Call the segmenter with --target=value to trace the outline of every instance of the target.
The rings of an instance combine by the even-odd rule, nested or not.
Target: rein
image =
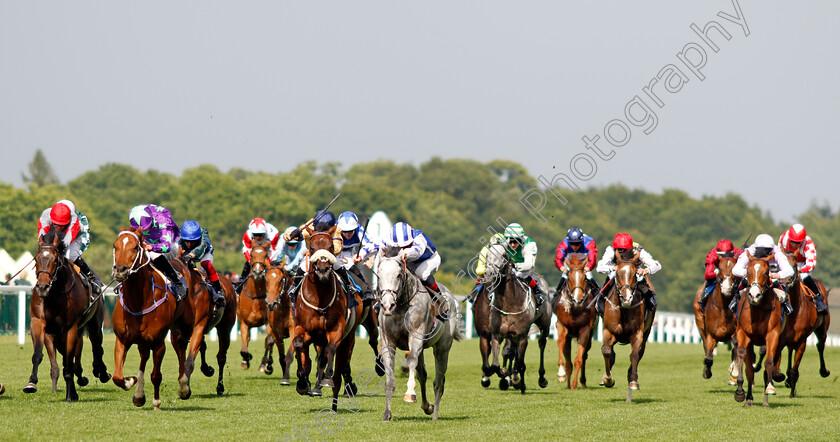
[[[68,268],[67,262],[57,248],[51,245],[41,245],[38,250],[47,249],[52,250],[55,254],[55,260],[58,262],[58,266],[53,274],[45,270],[37,270],[36,277],[42,273],[47,274],[50,278],[50,282],[48,285],[46,291],[48,295],[51,290],[53,284],[61,271]],[[66,293],[72,290],[76,282],[76,278],[69,277],[70,282],[69,287],[65,286],[63,293]]]
[[[124,292],[122,292],[122,282],[115,287],[114,292],[119,294],[119,302],[124,311],[134,316],[141,316],[152,312],[158,307],[168,300],[169,292],[165,286],[159,286],[155,283],[154,272],[152,274],[152,294],[153,304],[139,312],[135,312],[131,310],[125,305],[124,299]],[[129,276],[138,273],[144,267],[151,263],[151,258],[145,249],[141,247],[141,253],[136,254],[131,266],[128,271]],[[136,239],[141,246],[142,242],[138,235],[131,231],[123,231],[118,235],[117,239],[124,234],[130,235]],[[164,292],[164,296],[159,300],[154,300],[155,290],[161,288]]]
[[[505,272],[505,277],[509,279],[513,278],[514,281],[518,283],[523,290],[527,295],[523,308],[517,312],[510,312],[501,309],[495,305],[495,291],[490,294],[490,307],[505,316],[512,316],[521,314],[527,311],[532,304],[533,306],[533,298],[531,288],[525,285],[524,283],[514,276],[512,276],[510,271]],[[505,265],[506,270],[510,268],[510,260]]]

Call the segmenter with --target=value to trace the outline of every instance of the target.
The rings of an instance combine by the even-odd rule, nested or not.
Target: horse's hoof
[[[154,410],[157,411],[161,411],[160,404],[161,406],[162,401],[159,399],[153,399]]]
[[[141,407],[145,404],[146,400],[146,396],[139,397],[133,396],[132,398],[133,404],[137,407]]]
[[[602,385],[607,388],[611,388],[615,385],[615,381],[612,377],[606,378],[606,377],[602,379],[601,384]]]
[[[510,386],[509,382],[507,378],[501,378],[499,382],[499,386],[500,390],[504,391],[508,390],[509,386]]]
[[[728,382],[729,385],[733,386],[737,385],[737,377],[733,376],[730,375],[730,378]]]
[[[637,381],[631,381],[629,384],[629,389],[632,390],[639,390],[639,385]]]
[[[220,382],[217,386],[216,393],[217,391],[217,395],[221,396],[225,392],[225,388],[223,384],[221,383]]]
[[[557,381],[561,383],[568,381],[567,380],[565,375],[563,376],[557,376]]]
[[[739,390],[741,391],[736,391],[734,395],[734,398],[736,402],[743,402],[745,399],[745,394],[743,390]]]
[[[241,361],[240,365],[243,370],[248,370],[250,367],[250,362],[248,361],[242,360],[244,361]]]
[[[263,372],[264,373],[266,369],[266,365],[265,364],[261,364],[259,367],[259,372]]]
[[[830,371],[826,369],[820,369],[819,374],[820,372],[821,377],[825,378],[829,376],[830,375]]]
[[[540,388],[545,388],[548,386],[548,382],[546,378],[543,377],[538,380],[538,384]]]
[[[296,384],[296,392],[300,395],[304,396],[308,394],[310,389],[308,383],[303,380],[299,380]]]
[[[37,387],[35,383],[29,382],[23,389],[24,394],[25,393],[33,393],[37,392]]]
[[[405,394],[403,400],[407,403],[416,403],[416,394]]]
[[[765,394],[768,395],[776,395],[776,390],[774,386],[775,385],[769,384],[765,389]]]
[[[773,375],[772,378],[774,382],[781,382],[785,381],[786,377],[785,375],[779,372]]]
[[[322,379],[319,385],[320,387],[325,388],[333,388],[334,386],[333,380],[329,378],[325,378],[323,379]]]
[[[104,384],[109,382],[111,379],[111,374],[107,372],[102,372],[98,377],[99,381]]]
[[[74,392],[67,395],[66,400],[66,402],[77,402],[79,399],[78,394]]]
[[[206,377],[212,377],[215,373],[215,369],[211,366],[207,365],[202,365],[201,370],[202,374]]]
[[[347,398],[354,397],[358,394],[358,390],[357,386],[353,383],[348,383],[350,384],[346,384],[345,389],[344,397]]]
[[[271,365],[267,365],[264,370],[265,375],[269,375],[273,374],[273,366]]]
[[[428,407],[421,407],[426,415],[432,415],[434,412],[434,405],[432,404],[428,404]]]
[[[385,368],[381,360],[381,358],[377,357],[375,365],[375,371],[377,375],[377,376],[381,377],[385,375]]]
[[[752,399],[745,401],[744,407],[751,407],[752,405],[753,400]]]
[[[88,385],[89,383],[89,379],[83,376],[77,378],[77,383],[80,387],[84,387]]]
[[[482,377],[481,380],[481,386],[485,388],[487,388],[490,386],[491,380],[487,377]]]
[[[386,410],[383,414],[383,422],[388,422],[391,420],[392,414],[390,410]]]
[[[786,388],[791,388],[790,381],[790,379],[789,378],[784,381],[784,384]]]
[[[279,383],[282,386],[287,386],[291,385],[291,384],[288,378],[283,378],[285,379],[281,379]]]
[[[710,369],[708,367],[704,367],[703,371],[702,376],[704,379],[708,379],[712,377],[712,373]]]
[[[5,386],[2,384],[0,384],[0,395],[4,394],[5,392]]]
[[[320,386],[317,386],[309,391],[308,394],[309,396],[314,397],[318,397],[322,396],[322,391]]]

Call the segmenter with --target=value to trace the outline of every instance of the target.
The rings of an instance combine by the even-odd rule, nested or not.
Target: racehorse
[[[39,247],[35,259],[37,280],[30,303],[31,329],[34,350],[32,358],[33,370],[24,392],[31,393],[36,391],[38,367],[43,358],[43,346],[46,341],[52,366],[53,392],[55,392],[58,372],[55,357],[55,348],[63,357],[63,375],[66,385],[66,401],[73,402],[79,399],[74,383],[74,375],[78,376],[79,386],[87,386],[88,380],[82,376],[81,362],[82,332],[86,330],[92,345],[93,357],[93,374],[104,384],[111,378],[103,361],[102,331],[105,309],[104,301],[101,294],[89,305],[88,287],[71,262],[65,257],[66,249],[61,237],[52,229],[38,240]]]
[[[573,253],[567,256],[565,260],[565,266],[569,269],[566,283],[559,294],[555,307],[555,311],[557,318],[557,341],[559,349],[559,361],[558,382],[567,382],[567,388],[577,389],[579,376],[581,386],[586,388],[585,364],[592,339],[596,329],[598,316],[593,301],[594,293],[587,282],[585,267],[587,263],[586,255]],[[577,354],[574,360],[574,375],[570,377],[572,371],[571,348],[572,338],[577,338],[578,342]]]
[[[736,336],[737,340],[736,357],[736,365],[738,372],[737,388],[734,397],[737,402],[742,402],[746,399],[745,406],[751,406],[753,400],[752,389],[754,382],[754,372],[753,361],[756,356],[752,345],[766,345],[766,356],[764,376],[766,388],[770,386],[771,379],[780,382],[785,379],[776,369],[776,358],[780,353],[778,347],[781,330],[781,305],[774,293],[772,280],[769,275],[772,255],[762,258],[755,258],[746,250],[749,261],[747,267],[746,281],[749,288],[748,295],[741,298],[738,307],[738,318],[736,322]],[[763,406],[768,406],[768,388],[765,389]],[[743,387],[745,370],[748,383],[746,396]]]
[[[206,327],[203,333],[207,333],[215,327],[219,346],[216,358],[218,365],[217,395],[221,395],[225,392],[224,381],[224,368],[226,364],[227,354],[231,341],[231,332],[236,322],[237,298],[233,285],[227,277],[219,275],[219,279],[226,301],[224,310],[217,313],[219,317],[213,317]],[[207,346],[205,341],[202,337],[200,346],[201,366],[201,372],[207,377],[213,376],[215,372],[214,368],[206,363],[206,350]],[[197,270],[189,266],[192,281],[201,281],[201,277],[204,276],[204,283],[198,286],[196,292],[203,290],[208,291],[210,290],[206,274],[203,270]]]
[[[787,292],[793,309],[784,322],[779,339],[775,361],[775,370],[779,372],[781,360],[781,354],[784,348],[788,347],[788,364],[786,385],[790,387],[790,398],[795,397],[796,385],[799,378],[799,366],[807,345],[807,338],[824,324],[826,316],[818,315],[814,302],[814,293],[801,281],[795,255],[789,253],[787,257],[794,270],[794,274],[787,283],[789,288]],[[818,345],[821,363],[820,375],[827,377],[830,373],[825,368],[823,352],[824,350],[827,327],[816,334],[823,346]],[[825,287],[819,282],[821,290],[826,293]],[[794,349],[796,353],[791,365]]]
[[[319,348],[319,359],[323,359],[325,366],[323,378],[316,380],[319,386],[333,389],[332,411],[337,411],[338,397],[343,375],[348,395],[355,395],[357,388],[353,383],[349,365],[355,341],[355,332],[367,309],[363,307],[360,297],[356,295],[357,306],[348,310],[346,293],[333,269],[336,259],[332,252],[334,226],[329,231],[312,233],[310,240],[309,272],[303,277],[302,284],[296,300],[296,322],[293,341],[298,365],[296,391],[302,395],[311,394],[310,389],[309,374],[311,370],[311,359],[308,353],[311,343]]]
[[[614,283],[607,293],[603,316],[603,339],[602,352],[605,362],[605,373],[601,382],[607,388],[614,386],[615,382],[611,374],[611,370],[615,362],[615,353],[613,348],[616,343],[631,344],[630,363],[627,376],[628,382],[627,402],[632,402],[632,390],[639,390],[638,375],[638,365],[644,354],[647,340],[650,333],[656,310],[647,311],[642,295],[638,290],[637,270],[640,264],[637,251],[630,260],[619,259],[615,271]]]
[[[493,337],[493,370],[497,370],[499,346],[506,339],[510,340],[516,355],[514,366],[513,386],[525,394],[526,389],[524,375],[526,369],[524,360],[529,338],[528,334],[532,324],[536,324],[540,331],[539,343],[540,351],[539,386],[543,389],[549,384],[545,377],[544,352],[550,326],[551,314],[550,307],[547,301],[538,310],[535,305],[533,292],[515,275],[513,262],[508,256],[504,244],[492,244],[488,250],[485,278],[492,287],[490,326]],[[510,374],[506,368],[500,368],[499,372],[501,377],[505,378]],[[503,387],[507,379],[502,379],[499,387]]]
[[[242,358],[241,365],[242,370],[250,368],[250,360],[254,357],[248,350],[250,339],[250,328],[266,325],[268,310],[266,302],[266,274],[270,257],[270,245],[268,241],[259,242],[254,241],[250,251],[250,261],[251,271],[238,298],[237,316],[239,320],[242,345],[240,353]],[[260,372],[266,372],[266,362],[265,357],[260,366]],[[266,351],[269,346],[266,342]]]
[[[119,301],[114,309],[112,320],[114,332],[117,338],[115,346],[115,371],[112,382],[126,391],[136,384],[137,388],[132,400],[135,406],[141,407],[145,404],[144,377],[145,368],[151,351],[153,355],[153,367],[151,378],[154,388],[154,408],[159,411],[161,403],[159,392],[162,379],[161,366],[166,349],[165,340],[177,313],[183,314],[183,308],[177,304],[174,296],[167,288],[166,280],[161,273],[150,266],[151,259],[143,248],[142,239],[142,230],[138,229],[123,229],[118,235],[113,245],[114,261],[112,276],[118,283]],[[140,358],[140,369],[137,377],[124,378],[123,368],[128,351],[135,343],[138,347]],[[177,353],[182,353],[186,346],[182,341],[173,339],[172,344]],[[188,392],[182,389],[178,392],[182,399],[189,398]],[[179,364],[180,373],[183,373],[183,364]]]
[[[406,262],[397,257],[398,248],[388,249],[377,265],[378,285],[377,289],[380,305],[379,320],[382,332],[382,357],[385,368],[386,384],[386,403],[382,421],[390,421],[392,417],[391,406],[391,399],[396,386],[394,371],[394,356],[397,348],[410,351],[406,359],[409,368],[408,390],[413,392],[415,383],[415,372],[421,388],[421,409],[434,420],[438,419],[441,399],[443,394],[449,353],[454,340],[463,339],[458,329],[456,315],[452,314],[443,322],[434,317],[431,311],[431,298],[427,290],[416,276],[408,271]],[[435,396],[434,406],[428,403],[426,392],[426,381],[427,377],[423,349],[433,347],[435,362],[435,378],[433,383]],[[441,291],[450,307],[450,312],[455,312],[457,308],[456,300],[447,289],[439,284]]]
[[[711,368],[713,364],[714,352],[718,341],[732,341],[735,331],[735,315],[728,307],[737,288],[732,275],[732,269],[737,261],[731,257],[720,258],[716,280],[716,285],[713,291],[707,299],[705,310],[697,304],[703,294],[704,285],[697,290],[693,305],[695,317],[695,321],[705,349],[704,367],[702,375],[704,379],[709,379],[712,375]],[[738,377],[730,374],[730,385],[735,385]],[[734,362],[734,347],[731,355]]]
[[[273,364],[272,353],[274,344],[277,343],[279,355],[283,355],[284,339],[290,338],[290,343],[288,351],[283,358],[282,365],[283,377],[279,385],[290,385],[289,378],[289,369],[294,358],[294,348],[291,342],[294,337],[294,318],[292,314],[291,302],[288,291],[292,281],[282,266],[270,266],[265,274],[268,315],[267,321],[269,338],[266,339],[266,352],[260,367],[265,367],[264,372],[269,375],[273,373]]]

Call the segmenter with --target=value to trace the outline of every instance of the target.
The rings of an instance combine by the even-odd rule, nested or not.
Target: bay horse
[[[736,351],[736,367],[738,371],[737,389],[734,396],[736,402],[746,401],[745,406],[751,406],[753,401],[752,390],[755,370],[752,364],[755,358],[754,345],[761,346],[766,344],[766,356],[764,376],[766,388],[771,385],[771,379],[780,382],[785,378],[776,370],[776,359],[780,352],[778,348],[780,335],[782,330],[781,305],[774,293],[772,281],[770,277],[770,261],[773,255],[762,258],[753,257],[749,251],[745,251],[749,260],[745,279],[749,288],[748,295],[741,298],[738,307],[739,314],[736,323],[737,346]],[[765,387],[763,406],[768,406],[768,391]],[[745,369],[748,386],[746,395],[743,388]]]
[[[641,267],[637,251],[630,260],[619,259],[615,271],[614,283],[607,293],[603,316],[603,339],[602,352],[605,362],[605,372],[601,382],[605,387],[610,388],[615,384],[611,372],[616,356],[613,348],[616,343],[631,345],[630,364],[627,377],[628,387],[626,402],[632,402],[632,391],[639,389],[638,376],[638,365],[644,354],[648,337],[650,333],[656,310],[646,311],[646,306],[642,295],[638,290],[637,270]],[[648,279],[649,287],[653,288]]]
[[[539,386],[544,389],[548,384],[545,374],[544,361],[544,352],[549,332],[551,317],[549,302],[544,302],[540,309],[536,309],[533,292],[515,275],[513,262],[508,256],[504,244],[491,244],[488,249],[485,279],[490,282],[492,293],[490,319],[490,326],[493,338],[492,344],[493,356],[493,370],[499,370],[500,376],[506,378],[511,374],[505,367],[498,369],[498,360],[499,345],[506,339],[510,340],[516,356],[513,369],[513,386],[525,394],[526,389],[524,376],[526,368],[525,363],[525,353],[528,343],[531,325],[536,324],[541,333],[538,342],[540,350]],[[507,379],[502,379],[499,387],[503,387]]]
[[[204,334],[215,328],[219,345],[216,357],[218,368],[217,395],[221,395],[225,392],[224,381],[224,368],[226,364],[227,354],[231,341],[231,332],[236,322],[237,298],[233,285],[227,277],[219,274],[219,281],[225,296],[226,302],[224,310],[218,313],[218,317],[213,317],[204,330]],[[206,343],[202,336],[199,350],[201,358],[201,371],[207,378],[214,375],[215,369],[206,363]],[[195,292],[203,290],[209,292],[208,282],[206,273],[203,269],[199,270],[190,267],[191,281],[201,281],[203,275],[204,283],[199,285]]]
[[[585,268],[588,260],[585,254],[569,253],[565,260],[565,266],[569,269],[566,283],[559,294],[555,307],[555,312],[557,319],[557,341],[559,349],[559,362],[558,381],[567,383],[567,388],[577,390],[579,377],[581,387],[586,387],[585,365],[593,336],[596,330],[598,317],[593,300],[595,295],[587,281]],[[573,338],[577,338],[578,344],[577,354],[574,360],[574,375],[572,376],[571,344]]]
[[[434,317],[431,311],[432,302],[429,294],[418,278],[407,269],[406,262],[397,257],[398,249],[392,248],[386,252],[377,264],[378,285],[377,289],[380,306],[379,319],[382,332],[382,357],[386,377],[384,422],[392,419],[391,404],[392,396],[396,386],[394,363],[396,349],[409,350],[406,360],[409,370],[408,391],[414,391],[415,373],[421,389],[421,409],[434,420],[439,418],[440,402],[443,394],[449,354],[453,341],[464,339],[458,328],[456,315],[452,314],[443,322]],[[427,401],[426,386],[427,374],[424,359],[424,348],[433,348],[435,360],[435,378],[433,383],[435,396],[434,406]],[[449,304],[451,313],[457,310],[457,302],[447,288],[439,284],[441,294]]]
[[[313,344],[319,348],[319,359],[323,359],[325,366],[323,378],[316,380],[319,386],[333,389],[332,411],[337,411],[339,393],[343,376],[347,385],[346,392],[350,395],[355,395],[357,388],[352,381],[350,362],[355,342],[355,331],[369,309],[364,307],[358,294],[356,295],[357,305],[352,309],[347,309],[347,297],[338,277],[333,269],[336,259],[332,252],[333,248],[333,233],[336,227],[332,227],[329,231],[320,231],[312,233],[310,240],[309,271],[305,274],[296,302],[296,312],[293,344],[298,365],[296,391],[301,395],[311,394],[309,378],[312,362],[309,354],[309,346]]]
[[[703,343],[705,352],[704,365],[702,375],[704,379],[709,379],[712,375],[711,368],[713,364],[714,352],[718,342],[729,342],[733,340],[736,322],[735,315],[728,307],[737,289],[737,285],[732,274],[732,269],[737,261],[732,256],[719,259],[718,270],[716,277],[716,285],[713,291],[707,299],[705,310],[697,304],[703,294],[705,284],[697,290],[693,305],[696,324]],[[738,377],[730,374],[730,385],[735,385]],[[734,361],[735,356],[734,347],[730,357]]]
[[[118,283],[119,301],[115,306],[112,319],[114,332],[117,338],[115,346],[115,370],[113,381],[118,387],[128,390],[136,384],[137,388],[132,399],[135,406],[142,407],[146,402],[144,373],[151,351],[153,359],[153,367],[151,378],[154,388],[154,410],[160,410],[161,402],[159,392],[162,379],[161,365],[166,349],[165,338],[178,314],[183,314],[182,306],[189,303],[184,301],[178,306],[174,295],[167,287],[166,281],[162,274],[150,265],[151,259],[143,247],[141,229],[122,229],[113,245],[114,261],[112,275]],[[138,375],[124,378],[123,369],[128,350],[136,343],[140,356],[140,369]],[[180,354],[185,351],[186,345],[180,340],[172,339],[172,344],[175,351]],[[189,398],[186,390],[180,389],[179,394],[182,399]],[[179,378],[183,371],[183,364],[179,359]]]
[[[52,229],[37,240],[39,247],[35,257],[37,281],[30,301],[31,329],[34,350],[32,358],[33,370],[24,392],[32,393],[36,391],[38,367],[43,357],[43,347],[46,342],[52,365],[53,392],[55,392],[58,372],[55,357],[55,348],[64,357],[62,374],[66,384],[66,402],[73,402],[79,399],[74,382],[74,375],[78,377],[79,386],[85,386],[89,381],[82,376],[81,362],[82,334],[86,330],[92,345],[93,357],[93,373],[103,384],[111,380],[103,361],[102,332],[105,310],[104,298],[100,295],[89,306],[88,286],[65,255],[66,249],[60,236]]]
[[[254,241],[250,250],[250,261],[251,271],[244,284],[239,296],[236,314],[239,320],[242,345],[240,353],[242,359],[240,364],[242,369],[250,369],[250,360],[254,357],[248,350],[250,339],[250,328],[265,326],[268,318],[268,310],[266,300],[266,273],[269,266],[270,252],[270,245],[268,241],[258,242]],[[260,366],[260,371],[265,373],[267,362],[265,356]],[[269,346],[266,342],[266,351]]]
[[[792,308],[791,312],[784,323],[779,339],[775,361],[775,370],[780,371],[781,355],[784,348],[788,348],[788,363],[786,384],[790,389],[790,398],[795,397],[796,386],[799,378],[799,366],[807,345],[807,339],[813,332],[817,332],[818,348],[821,364],[820,374],[826,378],[830,373],[825,369],[824,356],[824,350],[827,327],[822,330],[817,330],[824,324],[826,316],[818,315],[814,302],[815,295],[801,280],[796,262],[795,254],[788,254],[787,257],[794,270],[794,274],[787,283],[789,288],[787,292]],[[821,290],[826,293],[824,286],[819,282]],[[795,351],[795,358],[792,362],[793,352]]]
[[[261,367],[265,367],[264,372],[269,375],[273,373],[273,364],[272,353],[274,344],[277,344],[279,354],[283,356],[284,342],[286,338],[290,339],[288,350],[282,358],[281,366],[283,373],[280,385],[291,385],[289,380],[290,376],[289,370],[294,358],[294,348],[291,342],[294,338],[294,317],[292,313],[291,302],[288,291],[292,283],[292,278],[285,271],[282,266],[270,266],[265,274],[267,296],[266,301],[268,312],[267,325],[269,339],[266,339],[266,353],[263,358]]]

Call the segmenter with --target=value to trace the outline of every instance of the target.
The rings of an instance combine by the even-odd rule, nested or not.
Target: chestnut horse
[[[736,260],[731,257],[720,258],[716,280],[716,285],[713,291],[707,299],[705,310],[697,304],[703,293],[705,285],[701,286],[697,291],[693,305],[695,317],[695,321],[705,349],[704,367],[702,375],[704,379],[709,379],[712,375],[711,368],[713,364],[714,351],[718,342],[732,341],[735,331],[735,315],[728,307],[737,288],[731,269],[735,266]],[[730,385],[736,385],[737,376],[730,375]],[[734,348],[731,356],[734,361]]]
[[[143,248],[142,241],[142,230],[138,229],[123,229],[118,235],[113,245],[114,260],[113,269],[113,278],[121,283],[115,291],[119,292],[119,302],[115,306],[112,319],[114,332],[117,338],[115,346],[115,371],[112,382],[126,391],[136,384],[137,388],[132,400],[135,406],[141,407],[145,404],[144,377],[145,368],[151,352],[153,357],[153,367],[151,378],[154,388],[154,408],[159,411],[161,403],[159,392],[162,379],[161,366],[166,349],[165,338],[178,313],[183,314],[183,306],[186,302],[177,305],[175,297],[167,288],[166,281],[162,274],[150,265],[151,259]],[[124,378],[123,369],[128,350],[135,343],[138,347],[140,358],[140,369],[137,377]],[[177,353],[183,353],[185,346],[181,341],[173,339],[172,344]],[[179,395],[185,399],[190,396],[182,390]],[[179,364],[180,372],[183,373],[183,364]]]
[[[304,276],[300,290],[296,300],[296,322],[293,341],[298,365],[296,391],[302,395],[310,394],[309,376],[311,369],[311,359],[308,353],[311,343],[320,348],[319,359],[325,360],[326,366],[323,378],[317,381],[321,387],[333,388],[332,410],[337,411],[337,401],[343,375],[348,394],[356,394],[356,387],[352,381],[350,370],[350,361],[355,342],[355,331],[367,312],[356,294],[357,306],[348,310],[345,291],[333,269],[336,257],[332,254],[334,227],[326,232],[314,232],[310,238],[310,271]]]
[[[759,346],[766,345],[766,356],[764,378],[766,387],[770,385],[771,379],[779,382],[784,379],[776,369],[776,359],[780,352],[778,348],[781,331],[781,305],[773,291],[773,283],[769,275],[772,255],[762,258],[755,258],[746,250],[749,261],[747,267],[746,281],[749,288],[747,296],[742,296],[738,306],[738,318],[736,322],[736,336],[737,340],[736,357],[736,368],[738,372],[737,388],[734,397],[737,402],[742,402],[746,399],[745,406],[751,406],[753,400],[752,389],[754,382],[754,371],[753,362],[755,358],[754,345]],[[763,406],[768,406],[768,391],[765,387]],[[746,396],[743,387],[745,369],[748,386]]]
[[[650,333],[656,310],[647,311],[642,295],[638,290],[637,283],[637,270],[641,264],[637,253],[629,260],[619,260],[615,270],[614,283],[606,297],[603,319],[603,339],[602,352],[605,362],[605,373],[601,382],[606,388],[611,388],[615,383],[611,375],[611,370],[615,362],[615,353],[613,348],[616,343],[631,344],[630,363],[627,376],[628,382],[627,402],[632,402],[632,390],[639,390],[638,375],[638,365],[644,354],[648,337]]]
[[[775,359],[775,370],[780,371],[781,355],[784,348],[788,347],[788,364],[786,385],[790,387],[790,398],[795,397],[796,385],[799,378],[799,366],[807,345],[807,339],[812,332],[817,332],[818,348],[821,364],[820,374],[826,378],[830,373],[826,370],[823,356],[827,327],[822,327],[828,316],[818,315],[814,302],[814,293],[801,281],[794,254],[787,254],[788,260],[794,270],[794,274],[788,282],[788,296],[791,302],[792,310],[784,324],[781,333]],[[821,290],[826,293],[825,287],[818,281]],[[795,350],[795,360],[791,361]],[[818,330],[821,326],[823,330]]]
[[[219,280],[226,299],[225,309],[217,315],[219,316],[212,319],[214,323],[210,323],[203,333],[207,333],[214,328],[216,329],[219,346],[216,357],[218,365],[218,371],[217,394],[221,395],[225,392],[224,382],[224,368],[226,364],[227,353],[231,342],[231,332],[236,322],[237,298],[232,284],[228,278],[220,275]],[[200,345],[201,367],[201,372],[207,377],[213,376],[215,372],[214,368],[206,363],[206,343],[203,338]],[[204,284],[200,285],[196,292],[201,290],[210,291],[206,277],[206,272],[190,268],[191,280],[197,281],[201,281],[200,276],[204,275]]]
[[[33,370],[24,392],[36,392],[38,367],[43,357],[42,351],[45,341],[50,351],[50,339],[55,347],[49,352],[52,365],[53,389],[55,393],[57,374],[54,349],[58,350],[63,357],[63,375],[66,385],[66,401],[73,402],[79,399],[74,382],[74,375],[78,376],[79,386],[85,386],[89,381],[82,376],[81,361],[82,331],[87,330],[92,345],[93,357],[93,373],[103,384],[111,378],[103,361],[102,331],[105,309],[104,301],[101,295],[96,298],[92,305],[89,305],[88,287],[71,262],[65,257],[66,249],[61,237],[51,229],[48,233],[39,238],[35,261],[37,280],[30,303],[31,329],[34,350],[32,359]]]
[[[270,245],[268,241],[259,242],[254,241],[250,250],[250,261],[251,271],[244,284],[238,300],[238,306],[236,313],[239,320],[242,345],[240,353],[242,358],[241,369],[250,369],[250,360],[254,357],[248,350],[250,339],[250,328],[265,326],[268,318],[268,310],[266,302],[266,273],[269,266]],[[266,360],[264,357],[260,367],[261,372],[266,372]],[[269,346],[266,342],[266,352]]]
[[[577,389],[579,377],[581,387],[586,387],[585,364],[592,339],[596,329],[598,316],[594,306],[592,289],[587,282],[585,266],[588,260],[585,254],[570,253],[565,260],[565,266],[569,269],[566,283],[558,296],[555,308],[557,319],[557,341],[559,349],[559,364],[558,381],[567,383],[567,388]],[[571,347],[573,338],[577,338],[578,342],[577,354],[574,360],[574,376],[572,372]]]
[[[274,344],[277,344],[279,354],[283,355],[284,339],[290,338],[289,348],[282,360],[283,377],[279,385],[290,385],[289,378],[290,378],[289,369],[294,358],[294,348],[291,341],[294,337],[294,318],[292,314],[291,303],[288,291],[293,279],[287,274],[282,266],[270,266],[265,275],[267,294],[266,300],[268,311],[268,336],[266,340],[266,350],[261,367],[265,367],[264,372],[269,375],[273,373],[273,362],[272,355]]]

